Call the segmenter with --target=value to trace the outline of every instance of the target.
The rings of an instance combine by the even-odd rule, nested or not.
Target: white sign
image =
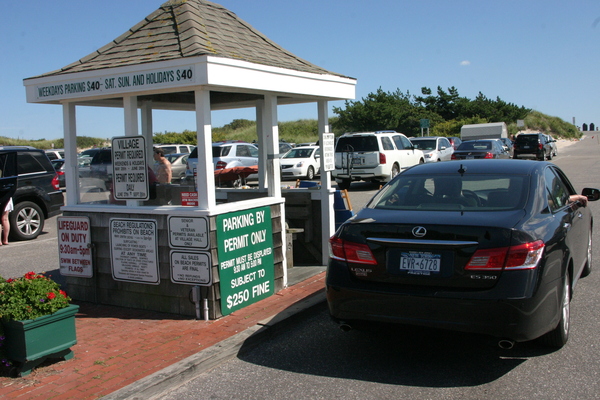
[[[210,253],[206,252],[196,253],[192,252],[176,251],[175,250],[170,252],[171,264],[171,282],[176,283],[205,286],[209,286],[212,284],[211,263]]]
[[[205,249],[209,249],[209,238],[208,223],[206,219],[202,217],[181,217],[171,216],[168,218],[169,232],[169,242],[171,247],[194,248]]]
[[[334,134],[330,133],[324,133],[323,136],[322,152],[322,156],[324,160],[324,171],[331,171],[335,169],[335,138]]]
[[[82,78],[51,85],[46,84],[42,85],[38,85],[34,87],[35,99],[41,101],[88,97],[106,94],[134,92],[143,90],[147,91],[156,88],[187,86],[195,82],[194,66],[183,66],[175,68],[168,68],[149,70],[142,72],[138,71],[125,73],[100,76],[89,79]]]
[[[132,136],[130,137],[121,137],[113,138],[112,142],[113,188],[113,194],[116,200],[126,200],[130,199],[141,200],[149,200],[149,191],[148,172],[146,163],[145,140],[144,136]]]
[[[110,220],[109,230],[111,250],[112,268],[112,274],[114,279],[120,281],[136,282],[147,284],[160,284],[160,277],[158,271],[158,257],[157,224],[155,220],[133,219],[120,219],[114,218]]]
[[[90,222],[88,217],[73,217],[57,216],[58,230],[59,262],[61,275],[87,278],[91,278],[93,274],[91,247]]]

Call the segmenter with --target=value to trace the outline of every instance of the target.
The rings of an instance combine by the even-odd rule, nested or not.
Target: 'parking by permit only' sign
[[[221,302],[221,313],[225,315],[268,297],[274,293],[274,263],[271,219],[269,206],[232,213],[217,215],[217,233]]]

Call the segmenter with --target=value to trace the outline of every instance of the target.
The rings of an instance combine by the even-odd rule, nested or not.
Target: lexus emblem
[[[417,226],[412,229],[412,233],[415,237],[420,238],[425,236],[427,232],[427,231],[424,227],[420,226]]]

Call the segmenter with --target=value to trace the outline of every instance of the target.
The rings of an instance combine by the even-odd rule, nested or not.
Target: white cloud
[[[470,61],[466,60],[462,61],[461,61],[460,65],[463,66],[468,66],[472,63]]]

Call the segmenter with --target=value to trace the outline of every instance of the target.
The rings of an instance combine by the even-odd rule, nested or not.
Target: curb
[[[221,342],[185,359],[103,397],[107,400],[144,400],[159,399],[167,392],[184,384],[193,379],[199,374],[206,372],[235,357],[239,354],[250,349],[295,320],[305,312],[324,303],[326,299],[324,287],[310,296],[295,303],[282,312],[260,321],[255,325]]]

